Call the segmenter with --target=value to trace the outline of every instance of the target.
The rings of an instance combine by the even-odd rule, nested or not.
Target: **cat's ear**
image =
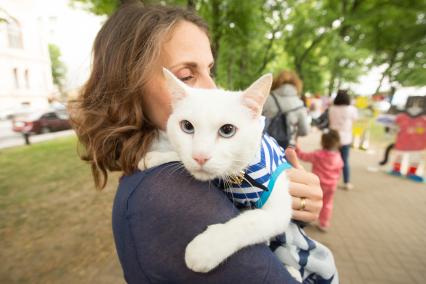
[[[174,74],[167,69],[163,67],[163,74],[166,80],[167,87],[169,91],[171,96],[172,104],[185,97],[187,93],[186,92],[186,85],[181,81],[177,78],[176,78]]]
[[[243,98],[243,104],[249,108],[253,113],[256,117],[261,115],[263,106],[269,94],[272,84],[273,77],[271,73],[262,76],[243,92],[242,100]]]

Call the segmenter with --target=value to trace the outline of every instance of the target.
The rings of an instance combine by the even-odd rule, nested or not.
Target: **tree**
[[[51,70],[54,83],[57,86],[61,93],[63,92],[64,82],[66,74],[66,68],[65,64],[61,61],[61,53],[59,47],[53,44],[49,44],[49,52],[51,64]]]
[[[197,11],[209,24],[213,51],[216,61],[214,72],[217,81],[221,86],[232,89],[244,88],[257,77],[266,72],[277,72],[283,69],[294,69],[304,81],[304,91],[332,94],[343,84],[354,82],[371,67],[386,65],[382,80],[387,77],[391,81],[405,86],[426,85],[426,38],[426,2],[418,0],[397,1],[393,0],[303,0],[257,0],[247,1],[225,0],[165,0],[163,1],[142,1],[149,4],[177,4]],[[82,3],[86,8],[97,14],[109,14],[118,7],[120,0],[71,0],[75,3]]]
[[[426,75],[425,71],[426,63],[426,21],[425,17],[426,5],[424,1],[412,1],[364,1],[359,7],[359,12],[356,29],[349,31],[348,36],[350,39],[349,43],[359,48],[369,49],[372,58],[370,66],[386,66],[381,79],[377,87],[376,92],[380,90],[383,80],[387,77],[390,82],[396,82],[403,86],[421,86],[426,84]]]
[[[71,2],[70,2],[72,6],[76,6],[76,4],[81,4],[83,8],[91,12],[96,15],[109,15],[113,13],[118,7],[120,3],[120,0],[71,0]]]

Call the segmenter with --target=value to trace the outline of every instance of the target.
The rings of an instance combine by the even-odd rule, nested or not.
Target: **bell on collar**
[[[229,181],[234,184],[241,185],[244,180],[244,176],[245,172],[243,171],[239,171],[241,172],[236,175],[232,176],[229,177]]]

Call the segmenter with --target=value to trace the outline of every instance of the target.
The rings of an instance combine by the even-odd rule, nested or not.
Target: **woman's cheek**
[[[171,112],[171,102],[169,92],[161,80],[156,80],[148,83],[144,91],[144,106],[147,117],[158,127],[161,129],[165,129],[168,118]]]

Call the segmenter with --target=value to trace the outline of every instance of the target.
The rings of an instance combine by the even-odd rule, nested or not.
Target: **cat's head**
[[[259,150],[263,127],[263,122],[260,116],[272,83],[272,75],[268,74],[261,77],[248,88],[243,91],[234,92],[217,89],[197,89],[189,87],[176,78],[172,73],[164,69],[164,75],[171,95],[172,111],[167,123],[167,135],[187,170],[196,178],[200,180],[210,180],[215,178],[229,176],[237,174],[252,162]]]

